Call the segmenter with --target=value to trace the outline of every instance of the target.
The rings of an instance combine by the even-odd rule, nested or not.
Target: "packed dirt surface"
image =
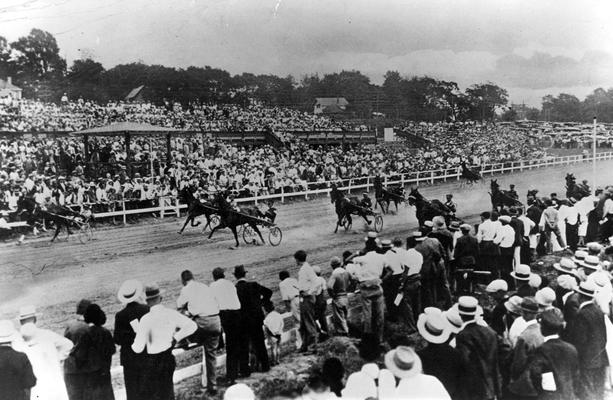
[[[339,255],[345,250],[361,249],[366,226],[363,220],[354,217],[353,229],[346,233],[341,227],[337,235],[333,233],[336,217],[333,206],[327,196],[311,200],[277,205],[278,210],[277,225],[283,230],[283,241],[279,247],[247,245],[239,238],[241,245],[237,250],[228,249],[235,243],[229,230],[218,231],[210,241],[200,228],[187,228],[182,236],[177,233],[185,219],[169,218],[159,219],[122,227],[101,228],[95,232],[93,240],[86,244],[80,244],[76,237],[50,244],[48,238],[30,239],[19,247],[13,242],[0,244],[0,318],[14,318],[20,306],[33,303],[41,313],[40,325],[62,332],[67,321],[73,318],[76,302],[84,297],[97,303],[106,311],[108,318],[107,326],[112,328],[115,314],[121,307],[116,298],[116,292],[123,280],[131,278],[139,279],[146,283],[157,282],[163,289],[166,303],[173,304],[181,287],[179,276],[183,269],[191,269],[199,280],[206,282],[212,281],[211,270],[216,267],[226,267],[228,278],[232,279],[232,267],[244,263],[250,277],[276,291],[273,300],[278,300],[278,272],[287,268],[293,276],[297,273],[293,258],[294,251],[306,249],[311,263],[321,265],[325,275],[330,273],[328,262],[332,256]],[[579,180],[591,178],[591,164],[582,163],[571,166],[526,171],[496,177],[504,190],[513,182],[523,202],[527,189],[538,188],[542,196],[555,192],[565,198],[565,174],[572,171]],[[429,199],[444,199],[445,193],[453,193],[458,206],[458,216],[475,223],[479,212],[490,209],[489,176],[485,183],[463,188],[455,181],[433,186],[421,186],[420,191]],[[383,231],[379,235],[385,238],[404,237],[417,227],[413,207],[400,205],[397,215],[385,214]],[[597,180],[602,185],[609,181],[613,160],[598,163]],[[268,232],[264,227],[263,233],[266,240]]]

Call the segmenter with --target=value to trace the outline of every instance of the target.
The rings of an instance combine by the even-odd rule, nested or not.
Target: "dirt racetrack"
[[[0,318],[14,318],[19,307],[26,304],[35,304],[41,313],[40,324],[60,332],[67,321],[72,318],[76,302],[83,297],[97,302],[108,314],[107,327],[113,327],[113,316],[121,307],[115,296],[116,290],[124,279],[135,278],[147,282],[158,282],[165,292],[165,302],[172,304],[180,288],[179,273],[185,269],[191,269],[199,280],[210,282],[213,267],[226,267],[230,279],[233,265],[245,264],[249,275],[275,291],[274,300],[278,300],[278,271],[288,268],[295,276],[296,270],[292,256],[297,249],[307,250],[310,263],[321,265],[325,275],[329,274],[328,260],[346,249],[355,250],[361,248],[365,224],[356,218],[352,232],[333,233],[335,218],[334,209],[327,197],[317,199],[278,205],[278,225],[283,231],[283,241],[279,247],[246,245],[242,242],[238,250],[229,250],[234,241],[229,230],[219,231],[209,242],[199,228],[187,228],[183,235],[177,234],[184,219],[168,218],[149,221],[123,227],[108,227],[96,231],[94,240],[82,246],[74,236],[67,241],[48,244],[49,238],[31,240],[18,247],[14,242],[0,244]],[[510,183],[515,183],[522,201],[528,189],[538,188],[543,196],[555,191],[565,198],[564,174],[572,171],[579,180],[591,177],[591,164],[577,164],[572,166],[534,170],[499,176],[498,181],[506,189]],[[463,188],[455,181],[433,186],[421,186],[421,192],[428,198],[444,199],[445,193],[453,193],[459,209],[458,215],[475,223],[477,213],[490,208],[488,178],[486,184]],[[398,215],[385,215],[382,237],[405,236],[416,227],[413,208],[401,204]],[[613,161],[603,161],[598,164],[597,180],[602,185],[613,180],[608,168],[613,168]]]

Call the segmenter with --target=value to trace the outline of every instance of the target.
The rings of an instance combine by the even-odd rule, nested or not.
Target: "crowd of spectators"
[[[404,129],[427,139],[426,144],[418,149],[406,142],[389,145],[314,146],[293,137],[281,149],[269,145],[247,146],[225,142],[212,136],[193,135],[172,137],[169,163],[164,138],[139,136],[132,139],[129,166],[123,137],[94,137],[89,139],[89,159],[85,158],[84,144],[80,137],[64,135],[5,136],[0,141],[0,184],[4,206],[13,210],[16,200],[8,198],[18,196],[23,192],[38,193],[41,200],[48,198],[62,205],[80,205],[84,203],[105,203],[116,200],[152,201],[162,196],[175,195],[186,185],[193,185],[202,193],[231,188],[240,197],[324,188],[332,181],[353,179],[355,184],[362,178],[378,174],[391,175],[458,167],[461,161],[474,165],[543,158],[546,154],[533,137],[520,130],[494,124],[464,123],[408,124]],[[183,124],[194,124],[194,111],[168,113],[166,109],[152,106],[127,104],[102,107],[83,102],[53,105],[24,101],[16,114],[4,105],[2,126],[18,131],[79,129],[119,119],[141,121],[168,126],[177,126],[177,119]],[[287,129],[312,128],[311,122],[328,120],[286,110],[273,111],[255,106],[242,109],[235,106],[229,109],[201,108],[206,121],[228,121],[221,116],[228,115],[235,121],[247,122],[250,128],[265,128],[266,121],[279,122]],[[259,119],[257,109],[268,110]]]

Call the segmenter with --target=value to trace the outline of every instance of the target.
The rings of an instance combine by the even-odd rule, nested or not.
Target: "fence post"
[[[404,173],[401,173],[401,185],[404,190],[405,187],[405,177]]]
[[[388,177],[386,174],[384,177],[384,186],[387,190],[388,184]]]
[[[416,186],[419,186],[419,180],[420,182],[419,177],[420,173],[418,170],[416,173]]]
[[[180,216],[180,206],[178,197],[174,199],[175,201],[176,216],[179,218]]]
[[[433,169],[430,173],[430,180],[431,184],[434,184],[434,173]]]
[[[206,361],[205,350],[204,346],[201,346],[202,356],[202,362],[201,360],[202,366],[201,383],[202,387],[206,387],[208,383],[207,374]]]
[[[283,205],[284,201],[284,186],[281,186],[281,202]]]
[[[126,225],[127,223],[126,215],[125,200],[126,199],[122,198],[122,202],[123,218],[123,224]]]
[[[160,197],[159,199],[160,211],[160,218],[162,219],[164,218],[165,210],[165,199],[164,197]]]
[[[366,192],[370,192],[370,176],[367,176],[366,179]]]

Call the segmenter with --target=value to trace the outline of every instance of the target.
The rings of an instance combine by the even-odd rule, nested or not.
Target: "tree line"
[[[235,76],[220,68],[192,66],[184,69],[139,63],[121,64],[106,70],[100,62],[88,58],[75,60],[69,68],[61,56],[56,40],[52,34],[39,29],[33,29],[28,35],[10,43],[0,36],[0,77],[12,76],[14,83],[23,89],[25,97],[57,102],[65,92],[72,99],[81,98],[103,103],[112,100],[121,100],[134,88],[143,85],[147,88],[141,93],[145,100],[158,104],[228,103],[247,104],[252,97],[270,106],[282,106],[312,112],[316,97],[345,97],[349,103],[347,115],[353,118],[369,119],[384,114],[387,118],[419,121],[490,120],[500,117],[510,121],[518,116],[508,105],[508,91],[491,82],[474,84],[462,91],[455,82],[440,80],[426,76],[403,77],[398,71],[387,71],[382,85],[373,84],[367,76],[355,70],[322,75],[307,75],[298,80],[292,76],[280,77],[275,75],[244,73]],[[582,102],[572,95],[544,96],[542,110],[533,109],[528,113],[531,119],[545,119],[561,121],[591,120],[594,112],[613,118],[613,90],[598,89]]]

